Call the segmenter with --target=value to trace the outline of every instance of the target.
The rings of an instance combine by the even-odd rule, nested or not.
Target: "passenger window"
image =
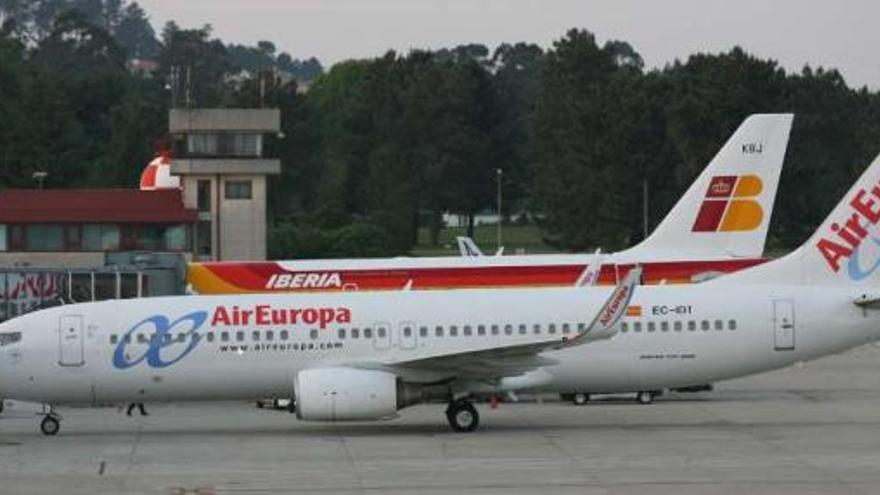
[[[548,328],[548,333],[551,334],[555,334],[556,332],[556,326],[554,325],[549,325]],[[567,324],[563,324],[563,328],[567,326]]]
[[[524,324],[520,324],[519,327],[519,333],[523,335],[525,335],[527,332],[527,326]]]
[[[187,337],[187,333],[186,333],[180,332],[182,333],[178,333],[177,340],[177,342],[181,342],[179,343],[185,342]]]
[[[132,342],[132,338],[131,334],[127,334],[124,338],[123,340],[124,340],[126,344],[130,344]]]
[[[641,322],[634,322],[633,325],[633,331],[636,332],[641,332],[642,330],[642,326]]]
[[[695,321],[693,320],[689,320],[688,323],[688,330],[691,331],[695,331],[697,326]]]
[[[228,342],[229,340],[229,333],[227,332],[222,332],[221,335],[221,341],[224,342]]]
[[[162,338],[163,339],[163,343],[166,344],[166,345],[171,343],[173,338],[173,335],[169,333],[165,333]]]
[[[258,331],[253,331],[252,334],[252,340],[255,342],[259,342],[260,340],[260,332]]]
[[[0,347],[17,343],[21,341],[22,336],[22,332],[7,332],[5,333],[0,333]]]
[[[714,324],[715,330],[719,331],[723,330],[724,327],[723,322],[722,320],[715,320]]]
[[[266,332],[266,340],[268,341],[272,341],[274,338],[274,332],[270,330]]]
[[[236,339],[239,343],[240,342],[244,341],[244,333],[243,331],[240,331],[236,332]]]
[[[367,339],[372,338],[372,329],[370,328],[364,328],[363,331],[363,337]]]
[[[419,336],[424,338],[428,336],[428,329],[426,326],[422,326],[419,330]]]
[[[728,323],[728,329],[731,330],[736,330],[737,328],[737,324],[735,320],[729,320]]]
[[[492,335],[498,335],[500,330],[499,326],[497,325],[491,325],[491,331]]]
[[[675,321],[673,324],[674,330],[677,332],[681,332],[683,326],[681,321]]]
[[[212,332],[206,334],[206,339],[209,343],[213,343],[215,339],[215,334]]]
[[[513,326],[509,324],[506,324],[504,328],[505,334],[510,335],[513,333]]]
[[[662,321],[660,325],[662,333],[663,332],[668,332],[669,330],[669,322],[667,321]]]
[[[701,329],[704,331],[708,331],[710,328],[710,322],[707,320],[702,320],[701,323]]]
[[[454,337],[458,335],[458,328],[456,325],[452,325],[449,329],[449,335],[452,337]]]
[[[435,336],[438,337],[443,337],[444,333],[443,327],[441,326],[436,326],[435,329]]]
[[[316,340],[318,337],[318,330],[313,328],[313,329],[310,330],[310,337],[312,340]]]
[[[338,331],[338,338],[341,339],[345,339],[346,333],[345,329],[343,328],[339,328]]]
[[[280,339],[283,341],[287,341],[289,338],[289,332],[286,330],[282,330],[280,333]]]
[[[465,325],[463,328],[463,332],[465,336],[471,336],[472,334],[472,327],[469,325]]]
[[[647,324],[647,328],[648,332],[653,332],[656,330],[655,326],[655,322],[651,321],[650,320]]]
[[[139,343],[147,343],[147,339],[145,334],[138,334],[137,339]]]
[[[537,324],[533,325],[533,333],[536,334],[540,334],[541,332],[541,328],[540,324]]]
[[[6,345],[7,344],[6,340],[6,336],[10,334],[0,334],[0,346]],[[118,336],[114,334],[110,336],[110,343],[113,344],[117,344],[118,342]]]
[[[407,338],[412,336],[412,331],[411,327],[407,326],[403,328],[403,331],[404,337],[408,337]]]
[[[486,327],[483,325],[478,325],[477,330],[478,337],[479,336],[485,336],[486,334]]]
[[[360,332],[358,328],[352,328],[350,331],[350,335],[352,339],[358,339],[360,335]]]
[[[584,323],[578,323],[578,327],[577,325],[578,331],[580,333],[582,333],[586,331],[586,324]],[[563,329],[563,333],[569,333],[564,329]]]
[[[377,336],[380,338],[384,338],[386,335],[386,328],[384,327],[378,327],[377,330]]]
[[[629,329],[628,323],[622,321],[620,329],[622,333],[626,333],[630,330]]]
[[[563,334],[567,334],[571,332],[570,331],[571,325],[568,323],[564,323],[562,326],[562,332]]]

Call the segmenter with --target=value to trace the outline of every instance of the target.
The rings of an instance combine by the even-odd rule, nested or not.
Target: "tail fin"
[[[679,260],[683,255],[705,259],[751,257],[760,257],[763,251],[793,118],[793,114],[754,114],[745,120],[650,236],[626,252],[631,255],[638,253],[650,254],[652,258],[668,256]]]
[[[482,252],[479,248],[475,243],[472,238],[465,236],[457,236],[456,239],[459,249],[461,257],[480,257],[484,256]]]
[[[878,155],[808,241],[803,245],[788,255],[760,266],[720,278],[717,282],[784,283],[818,285],[844,285],[848,284],[875,285],[880,281],[880,155]]]

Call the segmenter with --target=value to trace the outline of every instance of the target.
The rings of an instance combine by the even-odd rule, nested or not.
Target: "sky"
[[[440,48],[475,42],[494,47],[501,43],[532,42],[548,48],[570,28],[584,28],[594,33],[600,43],[613,39],[627,41],[641,54],[649,68],[658,68],[698,52],[719,53],[738,45],[755,55],[779,61],[787,70],[799,72],[805,64],[839,69],[850,86],[880,89],[880,57],[876,56],[880,40],[880,1],[868,0],[508,0],[137,0],[146,10],[158,33],[166,21],[173,20],[186,29],[211,23],[214,35],[227,43],[254,44],[260,40],[269,40],[295,58],[316,57],[327,67],[340,60],[380,56],[390,48],[404,52],[414,48]]]

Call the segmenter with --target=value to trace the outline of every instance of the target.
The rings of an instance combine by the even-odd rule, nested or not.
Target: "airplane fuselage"
[[[513,344],[561,340],[585,328],[612,289],[593,287],[574,289],[480,290],[236,296],[200,296],[89,303],[52,308],[23,316],[0,325],[0,333],[21,333],[21,341],[0,347],[0,397],[60,404],[90,404],[138,401],[245,399],[291,395],[296,372],[308,368],[334,366],[380,366]],[[794,286],[736,286],[712,283],[678,288],[641,286],[636,292],[618,333],[609,339],[541,354],[556,362],[526,373],[517,386],[501,381],[484,387],[563,391],[618,392],[690,386],[757,373],[854,347],[880,337],[880,328],[873,314],[855,307],[853,288],[809,288]],[[436,383],[454,377],[454,371],[396,369],[401,379],[414,383]]]

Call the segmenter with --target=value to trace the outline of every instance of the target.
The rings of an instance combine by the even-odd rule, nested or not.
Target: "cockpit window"
[[[20,341],[22,337],[21,332],[8,332],[4,333],[0,333],[0,347],[9,345],[14,344]]]

